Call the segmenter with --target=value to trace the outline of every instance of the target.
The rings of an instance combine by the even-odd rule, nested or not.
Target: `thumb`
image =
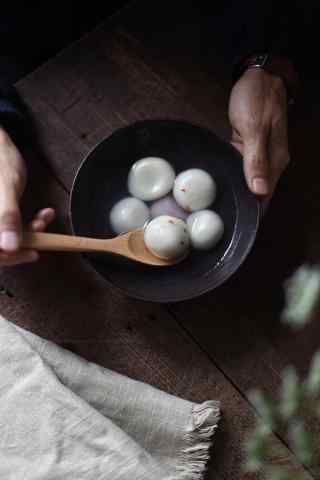
[[[3,187],[0,193],[0,249],[6,252],[13,252],[18,251],[21,245],[22,235],[21,216],[19,207],[18,196],[13,188]]]
[[[271,193],[272,187],[269,176],[270,171],[267,144],[266,138],[262,135],[257,138],[244,141],[243,152],[244,172],[248,186],[253,193],[265,196]]]

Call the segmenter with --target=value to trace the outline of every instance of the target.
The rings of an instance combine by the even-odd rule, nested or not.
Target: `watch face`
[[[260,54],[256,56],[255,60],[255,64],[262,67],[266,64],[268,58],[268,54]]]

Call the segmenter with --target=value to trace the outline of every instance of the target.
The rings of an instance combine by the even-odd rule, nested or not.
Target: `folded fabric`
[[[94,364],[54,344],[16,326],[0,317],[0,478],[8,480],[153,480],[187,480],[202,479],[209,456],[209,450],[219,418],[219,402],[213,401],[196,404],[178,398]]]

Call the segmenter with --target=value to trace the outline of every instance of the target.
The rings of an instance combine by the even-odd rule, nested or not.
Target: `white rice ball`
[[[166,160],[155,157],[147,157],[136,162],[132,167],[129,173],[128,180],[128,189],[131,195],[145,201],[151,201],[156,200],[168,194],[172,190],[175,178],[175,172],[173,168]]]
[[[185,257],[189,250],[190,243],[188,231],[186,223],[180,219],[171,216],[163,215],[151,220],[145,228],[144,240],[147,247],[154,255],[160,258],[171,260],[177,259]]]
[[[115,204],[111,210],[109,220],[113,231],[117,234],[125,233],[143,227],[149,218],[150,217],[150,213],[149,209],[146,204],[142,201],[136,198],[131,197],[127,197]]]
[[[224,225],[220,216],[215,212],[208,210],[201,210],[190,215],[187,220],[188,229],[192,246],[196,249],[201,250],[210,250],[219,242],[223,235],[224,231]]]
[[[216,185],[214,179],[204,170],[195,168],[187,170],[179,174],[175,180],[173,194],[176,201],[184,210],[191,212],[208,208],[214,202],[216,195]]]

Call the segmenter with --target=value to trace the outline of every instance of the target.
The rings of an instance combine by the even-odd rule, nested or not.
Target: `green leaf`
[[[296,371],[293,367],[287,367],[282,374],[282,383],[280,393],[280,401],[279,410],[281,415],[284,420],[290,419],[298,410],[300,406],[303,396],[303,387],[299,382],[299,378]]]
[[[313,395],[319,395],[320,393],[320,351],[318,351],[314,356],[312,360],[309,372],[306,383],[307,388],[309,393]]]
[[[283,467],[278,467],[274,466],[276,467],[270,467],[266,470],[267,476],[265,477],[271,480],[294,480],[294,476],[293,478],[292,473],[287,468]]]
[[[254,390],[249,393],[249,398],[257,410],[262,419],[266,426],[270,431],[273,429],[276,418],[276,406],[272,399],[268,395],[263,392],[259,390]]]
[[[258,425],[252,435],[246,443],[246,453],[247,457],[246,464],[246,470],[249,472],[257,472],[261,470],[266,459],[267,455],[267,442],[269,431],[264,425]]]
[[[313,438],[311,433],[306,430],[303,420],[296,420],[289,425],[288,431],[291,444],[293,450],[299,461],[303,464],[307,466],[311,466],[313,462],[314,455]]]
[[[320,266],[312,266],[302,265],[284,285],[285,291],[286,306],[282,314],[282,321],[289,324],[294,327],[298,328],[305,325],[311,317],[320,299]]]

